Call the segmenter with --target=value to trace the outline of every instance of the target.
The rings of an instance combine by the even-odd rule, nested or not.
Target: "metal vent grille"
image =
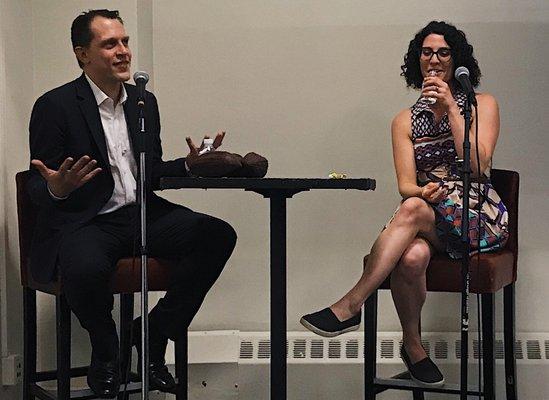
[[[448,344],[446,341],[438,340],[435,343],[434,355],[436,359],[448,359]]]
[[[496,340],[495,345],[495,358],[498,359],[504,359],[504,345],[502,340]]]
[[[479,347],[479,341],[477,340],[473,340],[473,355],[474,359],[478,359],[477,360],[483,356],[482,346],[480,345]]]
[[[394,356],[394,341],[392,340],[382,340],[380,345],[381,349],[380,354],[382,359],[383,358],[393,358]]]
[[[319,359],[323,358],[324,352],[324,342],[321,340],[312,340],[311,345],[311,358],[315,359]]]
[[[240,345],[240,353],[239,358],[244,359],[252,359],[253,357],[253,345],[251,341],[242,341]]]
[[[294,341],[293,358],[299,359],[302,359],[306,357],[306,341],[303,339],[297,339]]]
[[[421,342],[426,352],[427,356],[430,356],[430,342],[426,340],[422,340]]]
[[[461,340],[456,340],[455,343],[455,354],[457,359],[461,359]]]
[[[535,340],[527,340],[526,344],[527,348],[527,358],[530,360],[541,360],[541,352],[540,345],[539,341]]]
[[[297,333],[293,336],[289,331],[289,339],[286,343],[288,362],[307,363],[329,362],[342,363],[361,363],[364,357],[364,343],[363,333],[350,333],[342,337],[327,339],[319,338],[315,335],[307,333]],[[461,342],[459,334],[451,333],[424,334],[423,346],[430,356],[439,361],[449,363],[458,362],[461,358]],[[549,362],[549,334],[524,333],[519,336],[515,343],[515,356],[518,361],[530,363]],[[260,332],[247,335],[240,338],[239,359],[246,363],[261,362],[268,362],[271,355],[271,345],[268,332]],[[378,363],[393,363],[400,362],[399,342],[401,344],[400,333],[378,333],[377,347],[376,354]],[[471,361],[477,361],[483,357],[482,340],[472,339],[468,349]],[[501,337],[495,340],[494,344],[495,358],[500,362],[505,359],[505,345]]]
[[[259,342],[258,349],[258,358],[261,359],[266,359],[270,358],[271,347],[270,344],[270,340],[262,340]]]
[[[523,353],[522,344],[522,340],[517,340],[515,343],[515,354],[517,361],[518,359],[522,359],[524,358]]]
[[[328,358],[333,359],[337,359],[341,358],[341,342],[336,340],[331,340],[329,341],[328,350]]]
[[[358,358],[358,351],[359,347],[358,340],[349,340],[346,344],[346,358]]]

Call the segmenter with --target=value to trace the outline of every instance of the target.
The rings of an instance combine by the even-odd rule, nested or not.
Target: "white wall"
[[[12,353],[22,354],[22,305],[19,279],[17,222],[15,212],[15,172],[23,168],[27,162],[27,133],[28,117],[32,103],[32,32],[30,19],[31,3],[27,1],[0,1],[0,27],[1,31],[0,60],[0,94],[1,98],[0,121],[0,176],[1,198],[0,203],[2,216],[0,232],[0,269],[0,289],[3,299],[7,299],[7,303],[0,309],[2,334],[1,339],[2,356]],[[0,398],[18,398],[19,388],[1,387]]]
[[[323,177],[333,170],[346,172],[353,177],[375,177],[379,186],[375,192],[315,192],[298,194],[288,202],[288,329],[299,330],[299,315],[326,306],[344,293],[361,273],[361,260],[398,201],[391,156],[389,126],[393,114],[412,103],[418,94],[408,90],[399,74],[402,57],[413,34],[431,19],[447,19],[466,31],[485,75],[481,89],[495,94],[500,104],[503,125],[493,166],[519,170],[522,179],[520,229],[521,253],[517,291],[517,331],[549,331],[546,259],[549,255],[545,233],[549,217],[543,210],[549,189],[545,174],[549,169],[545,131],[549,121],[546,103],[548,65],[549,3],[543,0],[512,1],[462,1],[382,2],[309,0],[266,2],[238,0],[229,2],[209,1],[38,1],[0,0],[0,40],[0,184],[3,188],[0,199],[0,267],[5,276],[2,295],[9,299],[0,324],[8,323],[7,338],[1,337],[3,352],[21,353],[22,332],[14,183],[14,173],[28,167],[27,126],[33,100],[47,90],[76,77],[80,73],[71,50],[69,32],[71,21],[81,10],[104,7],[120,9],[134,49],[134,67],[151,71],[162,117],[164,148],[167,158],[185,153],[184,136],[198,137],[221,128],[227,130],[225,149],[243,153],[254,150],[270,159],[269,176]],[[171,199],[229,220],[240,234],[237,249],[194,322],[191,329],[267,330],[269,326],[268,202],[256,194],[233,191],[172,191],[162,194]],[[459,296],[429,295],[424,314],[424,330],[458,330]],[[40,360],[43,365],[52,365],[53,303],[45,296],[40,296],[41,349],[51,348]],[[380,330],[398,330],[398,321],[388,294],[381,299]],[[86,338],[75,320],[75,363],[86,363],[89,350]]]

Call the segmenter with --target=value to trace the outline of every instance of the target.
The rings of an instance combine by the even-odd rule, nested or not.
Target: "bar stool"
[[[30,176],[30,171],[23,171],[16,174],[21,280],[23,289],[24,339],[23,393],[23,400],[41,399],[49,400],[89,399],[96,398],[89,389],[71,391],[70,378],[86,376],[88,367],[71,367],[71,313],[62,289],[62,283],[59,279],[47,284],[34,281],[29,269],[30,246],[37,215],[37,208],[31,201],[26,189],[26,184]],[[115,274],[111,281],[111,293],[120,295],[120,354],[122,377],[131,361],[131,347],[130,337],[131,323],[133,319],[134,293],[140,292],[140,259],[125,258],[118,261]],[[57,369],[48,371],[37,371],[37,315],[36,292],[41,292],[56,296],[56,347]],[[187,400],[187,334],[175,342],[175,373],[178,384],[175,392],[177,400]],[[149,257],[147,266],[148,274],[148,286],[150,291],[166,291],[171,281],[171,266],[169,261]],[[118,396],[118,400],[126,400],[129,394],[141,391],[140,383],[132,379],[127,388],[125,399],[122,390]],[[57,391],[46,390],[41,383],[51,380],[57,380]],[[132,373],[133,378],[137,374]]]
[[[481,294],[483,384],[482,396],[490,400],[495,400],[495,293],[503,288],[504,343],[506,399],[517,400],[515,345],[515,282],[517,278],[518,238],[518,210],[519,174],[514,171],[491,169],[491,180],[494,187],[507,207],[509,216],[509,230],[510,236],[504,249],[494,253],[484,253],[480,255],[480,263],[477,263],[477,256],[472,257],[470,269],[471,283],[470,292]],[[460,394],[459,385],[446,384],[439,388],[431,388],[423,387],[411,381],[407,371],[388,379],[379,379],[376,375],[377,309],[378,294],[376,289],[364,304],[365,376],[365,400],[374,400],[377,394],[390,389],[395,389],[412,391],[414,400],[424,399],[424,392]],[[434,255],[427,270],[427,291],[461,293],[461,260],[454,260],[445,255]],[[378,288],[390,290],[390,277]],[[478,391],[470,391],[470,395],[478,395]]]

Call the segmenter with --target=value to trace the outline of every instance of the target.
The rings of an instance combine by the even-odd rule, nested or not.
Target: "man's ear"
[[[82,46],[78,46],[73,49],[76,56],[78,60],[81,64],[85,65],[89,62],[88,51],[87,53],[87,48]]]

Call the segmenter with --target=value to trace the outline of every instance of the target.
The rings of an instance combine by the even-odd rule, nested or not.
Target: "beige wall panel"
[[[3,215],[0,219],[3,226],[0,232],[6,233],[0,245],[1,256],[6,262],[0,265],[3,270],[0,274],[2,297],[1,321],[2,335],[0,339],[3,357],[9,354],[22,354],[22,302],[19,269],[18,237],[15,207],[15,172],[25,167],[27,160],[27,137],[26,132],[32,92],[32,31],[27,24],[20,21],[28,21],[31,13],[31,3],[27,1],[9,2],[3,0],[0,4],[0,27],[1,31],[0,62],[1,86],[0,93],[2,97],[0,111],[0,138],[2,156],[0,156],[0,194],[2,198],[0,211]],[[20,398],[20,387],[4,387],[0,388],[0,399]]]

